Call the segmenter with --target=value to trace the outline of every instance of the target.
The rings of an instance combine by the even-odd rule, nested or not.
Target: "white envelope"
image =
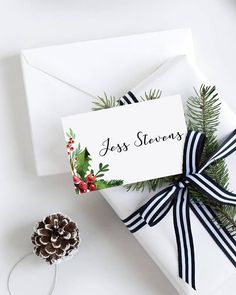
[[[69,167],[64,147],[64,139],[61,127],[61,117],[91,110],[92,103],[98,95],[103,95],[104,91],[109,95],[120,96],[153,72],[168,58],[183,54],[194,60],[191,30],[178,30],[158,32],[91,41],[21,51],[21,58],[31,126],[33,144],[37,173],[39,175],[46,175],[62,173],[69,171]]]

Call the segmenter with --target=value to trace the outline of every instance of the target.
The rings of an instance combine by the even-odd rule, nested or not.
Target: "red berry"
[[[73,182],[76,184],[80,183],[81,180],[79,179],[80,178],[75,175],[73,175]]]
[[[70,144],[67,144],[67,148],[70,148]]]
[[[88,191],[86,190],[81,190],[80,188],[80,193],[83,194],[81,193],[86,193]]]
[[[72,141],[73,139],[74,138],[69,138],[69,141]]]
[[[92,191],[96,191],[96,185],[92,183],[91,183],[89,187],[89,190]]]
[[[86,185],[88,184],[83,181],[82,180],[79,184],[80,191],[81,190],[85,191],[86,190],[87,191],[88,186]]]
[[[73,151],[75,149],[72,147],[70,147],[70,150]]]
[[[96,177],[92,174],[90,174],[86,176],[86,181],[89,183],[94,183],[94,182],[96,179]]]
[[[70,138],[68,142],[68,144],[71,144],[69,145],[74,144],[74,142],[75,142],[73,138]]]

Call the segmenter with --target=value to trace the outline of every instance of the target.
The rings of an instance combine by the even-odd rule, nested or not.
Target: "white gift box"
[[[158,224],[152,228],[146,226],[134,234],[137,239],[143,247],[157,264],[180,294],[199,294],[203,295],[214,294],[226,283],[229,278],[234,279],[236,278],[235,268],[212,239],[192,211],[190,215],[195,248],[196,270],[196,283],[197,291],[194,290],[182,280],[178,276],[178,267],[176,241],[174,231],[172,209],[166,217]],[[206,82],[195,66],[184,56],[180,56],[171,59],[161,66],[158,70],[131,91],[137,96],[143,96],[145,91],[158,88],[162,90],[164,96],[177,93],[181,94],[184,104],[188,97],[194,95],[194,88],[199,89],[202,83]],[[122,220],[127,217],[147,201],[155,192],[150,193],[146,191],[142,192],[130,191],[120,187],[101,191],[103,195],[117,213]],[[221,113],[221,123],[219,129],[219,138],[223,138],[236,128],[236,117],[222,100]],[[234,294],[229,290],[227,294]]]
[[[105,90],[108,94],[115,95],[119,97],[131,89],[138,95],[142,95],[145,90],[160,88],[164,96],[175,94],[181,94],[183,100],[192,95],[194,86],[198,89],[201,83],[207,81],[199,72],[195,65],[190,30],[180,30],[123,37],[111,39],[84,42],[38,49],[22,51],[22,63],[30,116],[33,142],[37,171],[38,175],[44,175],[60,173],[70,171],[64,146],[64,139],[60,121],[60,117],[90,110],[96,95],[102,95]],[[195,291],[178,277],[177,253],[171,210],[162,222],[153,228],[146,226],[134,235],[137,239],[162,270],[181,295],[188,294],[210,295],[215,293],[226,284],[228,279],[236,278],[235,269],[192,213],[191,220],[195,246],[196,260],[196,275],[197,291]],[[154,193],[142,192],[127,192],[125,188],[120,187],[102,191],[102,193],[121,219],[127,217],[148,199]],[[222,107],[221,124],[219,130],[219,137],[222,138],[236,127],[236,117],[223,102]],[[227,295],[233,294],[231,288],[227,289]]]

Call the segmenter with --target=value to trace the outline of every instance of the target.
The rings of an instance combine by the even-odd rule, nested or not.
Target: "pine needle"
[[[202,85],[198,93],[195,89],[195,96],[189,98],[187,102],[187,111],[188,125],[189,129],[199,131],[204,133],[206,137],[206,141],[201,160],[201,162],[205,162],[216,150],[218,147],[218,142],[216,134],[219,123],[220,111],[220,104],[218,94],[215,87]],[[193,188],[191,186],[190,191],[191,197],[196,198],[198,201],[210,206],[216,214],[218,223],[229,231],[232,235],[236,235],[236,206],[222,205],[206,196],[203,195]],[[219,160],[211,165],[205,170],[206,174],[216,181],[221,186],[228,190],[229,180],[229,172],[226,164],[224,160]]]
[[[104,97],[102,97],[98,96],[98,100],[93,102],[92,102],[95,106],[91,109],[94,111],[103,110],[101,109],[106,109],[114,107],[119,106],[119,103],[115,96],[109,96],[109,98],[105,92],[104,93]]]
[[[142,101],[152,100],[160,98],[161,94],[162,94],[161,90],[157,89],[152,90],[152,89],[147,93],[146,91],[144,97],[140,96],[142,97],[140,97]]]

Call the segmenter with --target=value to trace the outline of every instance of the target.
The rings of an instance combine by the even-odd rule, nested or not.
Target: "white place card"
[[[77,193],[82,193],[106,188],[121,185],[182,173],[182,163],[184,142],[187,130],[181,98],[179,95],[175,95],[154,100],[145,101],[139,103],[65,117],[62,119],[66,142],[67,150],[75,187]]]

